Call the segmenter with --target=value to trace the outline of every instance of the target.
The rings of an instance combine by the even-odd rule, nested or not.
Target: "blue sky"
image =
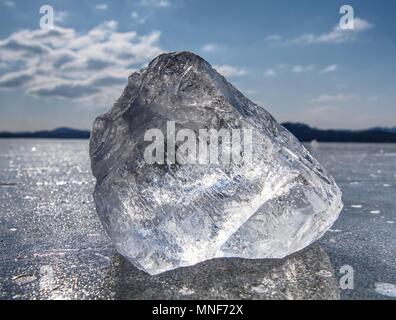
[[[188,50],[201,55],[248,97],[268,110],[280,121],[297,121],[323,128],[362,128],[376,126],[396,126],[396,2],[392,0],[327,1],[303,0],[276,1],[198,0],[130,0],[108,1],[81,0],[49,1],[0,0],[0,130],[28,130],[49,129],[61,126],[89,129],[95,116],[108,110],[122,91],[128,75],[162,52]],[[50,32],[39,29],[39,8],[46,3],[54,7],[56,28]],[[344,31],[337,28],[340,18],[339,9],[344,3],[354,7],[355,27],[354,31]]]

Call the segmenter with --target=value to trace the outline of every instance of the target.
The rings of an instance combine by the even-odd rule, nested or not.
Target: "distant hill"
[[[44,131],[28,132],[0,132],[0,138],[39,138],[60,139],[88,139],[90,136],[90,131],[86,130],[80,130],[69,128],[56,128],[58,129]]]
[[[375,143],[396,142],[396,130],[385,128],[374,128],[363,130],[325,130],[314,128],[304,124],[288,122],[281,124],[301,141],[305,142],[309,142],[314,140],[324,142],[358,142]]]
[[[376,130],[382,131],[396,133],[396,127],[391,128],[381,127],[374,127],[376,128],[372,128],[368,129],[371,130],[378,131]]]
[[[315,140],[321,142],[358,142],[375,143],[396,142],[396,128],[382,128],[380,127],[363,130],[324,130],[311,127],[301,123],[295,123],[287,122],[282,124],[286,128],[302,142],[309,142]],[[44,131],[30,132],[0,132],[0,138],[32,138],[67,139],[88,139],[91,133],[87,130],[80,130],[68,128],[56,128],[58,129]]]

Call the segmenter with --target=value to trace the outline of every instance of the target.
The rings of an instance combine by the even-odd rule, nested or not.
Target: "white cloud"
[[[217,51],[220,49],[220,46],[216,44],[212,43],[209,43],[205,44],[202,48],[202,50],[209,53]]]
[[[305,65],[307,66],[301,65],[297,65],[292,68],[292,72],[297,73],[303,73],[313,71],[315,68],[315,66],[311,64],[309,65]]]
[[[141,0],[141,2],[140,2],[142,6],[151,7],[163,7],[161,8],[169,7],[170,5],[170,1],[168,0]]]
[[[315,66],[314,64],[300,65],[292,65],[284,63],[281,63],[267,69],[264,73],[264,77],[271,77],[284,74],[287,74],[291,72],[297,74],[302,74],[311,72],[315,71],[322,74],[329,73],[336,71],[338,69],[338,65],[336,64],[329,65],[325,67],[323,66]]]
[[[91,105],[99,103],[102,107],[112,103],[127,82],[127,78],[134,70],[164,51],[157,44],[160,37],[160,31],[155,31],[143,36],[133,31],[125,32],[118,32],[116,21],[108,21],[97,26],[85,33],[81,34],[70,28],[56,27],[52,30],[24,30],[16,32],[4,39],[0,39],[0,61],[6,65],[0,77],[0,88],[10,90],[17,88],[21,88],[28,94],[44,97],[54,97],[76,99]]]
[[[334,64],[330,65],[324,68],[319,72],[321,73],[330,73],[336,71],[338,69],[338,65],[337,64]]]
[[[60,23],[66,22],[65,21],[69,14],[67,13],[69,12],[63,11],[59,11],[55,10],[54,13],[54,21]]]
[[[304,44],[327,43],[336,43],[336,44],[355,40],[357,34],[363,31],[370,29],[375,26],[365,20],[356,17],[354,20],[354,29],[341,29],[337,24],[330,32],[321,34],[305,34],[291,40],[287,43],[294,44]]]
[[[267,41],[280,41],[282,39],[281,36],[277,35],[278,34],[274,34],[272,35],[268,35],[266,38]]]
[[[9,8],[14,8],[15,6],[15,2],[13,1],[3,1],[4,6],[8,7]]]
[[[108,9],[108,5],[106,4],[98,4],[95,6],[95,10],[102,11],[104,11]]]
[[[343,102],[348,101],[355,98],[355,95],[350,94],[344,95],[346,94],[339,94],[333,95],[323,94],[311,100],[313,102]]]
[[[3,88],[12,88],[21,86],[32,80],[34,77],[30,69],[26,71],[24,71],[10,72],[1,77],[0,78],[0,87]]]
[[[141,23],[145,23],[146,20],[140,16],[138,12],[137,11],[133,11],[132,13],[131,11],[131,18],[133,18],[136,22]]]
[[[232,77],[243,76],[247,74],[247,72],[245,69],[233,66],[227,65],[215,65],[214,68],[221,74],[225,77]]]
[[[266,70],[264,74],[264,77],[272,77],[277,75],[277,72],[274,70],[270,68]]]
[[[337,110],[339,110],[339,107],[326,105],[324,106],[318,106],[312,107],[305,109],[305,112],[309,114],[315,113],[316,114],[321,114],[325,113],[328,114]]]

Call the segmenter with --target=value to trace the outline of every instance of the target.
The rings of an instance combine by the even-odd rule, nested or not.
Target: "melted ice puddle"
[[[392,297],[396,297],[396,286],[395,284],[385,283],[376,283],[375,286],[375,291],[380,294],[385,296]]]

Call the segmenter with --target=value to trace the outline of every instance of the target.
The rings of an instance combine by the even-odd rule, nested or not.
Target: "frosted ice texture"
[[[145,68],[132,74],[124,91],[110,111],[95,120],[90,142],[90,154],[93,173],[97,180],[94,196],[99,217],[119,252],[140,269],[152,274],[156,274],[216,257],[267,258],[282,258],[307,246],[321,237],[337,218],[342,208],[341,193],[333,179],[309,153],[299,141],[276,121],[267,111],[249,100],[204,60],[191,52],[180,52],[160,55]],[[249,128],[253,130],[253,153],[252,163],[207,165],[150,165],[146,163],[143,154],[147,144],[143,137],[146,129],[159,128],[165,132],[167,121],[176,121],[176,129],[187,128],[197,131],[203,128]]]

